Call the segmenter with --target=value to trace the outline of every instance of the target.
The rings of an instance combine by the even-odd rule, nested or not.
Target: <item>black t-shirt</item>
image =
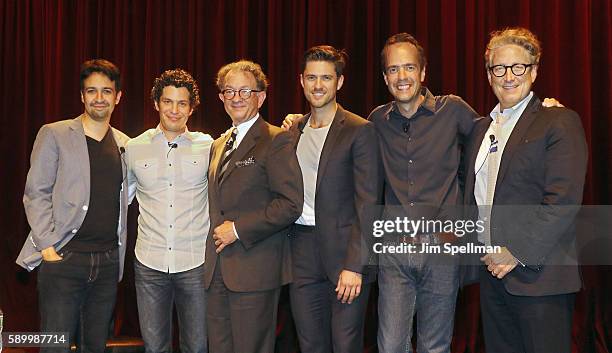
[[[120,191],[123,178],[121,156],[110,128],[101,142],[86,136],[89,157],[90,171],[90,201],[86,211],[86,215],[82,225],[71,241],[66,245],[65,249],[80,252],[108,251],[118,246],[117,228],[120,209]]]

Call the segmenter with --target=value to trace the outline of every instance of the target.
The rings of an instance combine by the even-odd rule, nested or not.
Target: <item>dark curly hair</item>
[[[165,70],[161,75],[161,76],[155,79],[154,85],[151,91],[151,99],[158,103],[162,94],[163,88],[169,86],[173,86],[177,88],[184,87],[189,91],[191,109],[195,110],[198,106],[200,104],[199,91],[198,85],[191,75],[186,71],[182,69]]]

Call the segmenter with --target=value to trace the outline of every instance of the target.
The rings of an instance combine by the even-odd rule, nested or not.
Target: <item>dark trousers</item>
[[[567,294],[533,297],[535,296],[516,296],[507,292],[502,281],[494,277],[482,265],[480,273],[480,298],[486,353],[571,353],[571,336],[572,318],[575,294]]]
[[[68,332],[71,343],[77,342],[79,351],[88,353],[92,352],[99,353],[104,352],[117,292],[117,283],[119,272],[119,258],[118,249],[105,252],[84,253],[78,252],[60,252],[63,260],[52,262],[42,262],[38,274],[38,284],[39,306],[41,317],[41,332]],[[41,353],[58,352],[69,352],[69,347],[64,348],[41,348]],[[75,339],[77,331],[80,339]]]
[[[290,295],[292,312],[296,326],[301,353],[331,353],[350,353],[363,351],[363,334],[366,309],[371,284],[362,284],[361,293],[351,304],[339,302],[335,290],[338,279],[328,279],[319,251],[315,232],[304,227],[296,227],[291,239],[293,282],[290,286]]]
[[[274,353],[275,339],[275,331],[277,320],[277,313],[280,288],[265,291],[251,292],[233,292],[225,286],[218,259],[211,284],[206,293],[207,297],[207,307],[206,314],[210,353]]]

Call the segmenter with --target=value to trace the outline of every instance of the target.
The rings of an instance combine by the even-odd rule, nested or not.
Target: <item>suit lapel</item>
[[[226,181],[230,175],[236,168],[236,163],[234,162],[241,160],[256,144],[257,140],[261,134],[262,124],[264,123],[262,118],[260,115],[255,122],[248,131],[233,154],[225,171],[223,179],[221,182],[221,185],[225,179]]]
[[[123,147],[123,152],[126,152],[125,151],[125,145],[118,133],[116,133],[115,129],[111,127],[109,127],[111,130],[114,139],[118,149],[118,151],[120,158],[122,170],[122,180],[126,182],[127,172],[127,167],[126,163],[124,159],[125,158],[124,153],[121,152]]]
[[[520,117],[512,132],[504,149],[500,164],[496,185],[501,185],[502,182],[516,149],[522,142],[531,125],[535,120],[537,111],[540,109],[541,101],[535,95],[532,99]]]
[[[337,140],[341,133],[344,125],[345,115],[344,109],[338,104],[338,108],[335,115],[324,143],[319,162],[317,173],[316,189],[318,190],[321,181],[325,172],[327,164],[329,160],[331,154],[336,144]]]
[[[71,134],[70,132],[72,151],[72,156],[77,162],[78,167],[80,170],[80,175],[83,175],[84,189],[89,194],[90,184],[90,164],[87,144],[82,121],[82,115],[70,122]]]
[[[471,199],[473,195],[475,180],[475,165],[478,153],[483,140],[488,129],[492,121],[489,117],[486,117],[482,120],[475,126],[475,130],[472,135],[472,140],[470,144],[470,150],[466,151],[469,159],[467,161],[468,165],[467,167],[466,184],[468,189],[465,190],[466,195]]]

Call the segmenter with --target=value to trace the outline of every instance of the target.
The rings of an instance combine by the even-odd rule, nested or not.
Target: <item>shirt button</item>
[[[221,215],[224,215],[224,211],[222,209],[220,212]]]
[[[74,234],[78,233],[77,232],[77,229],[73,229],[71,232]]]
[[[174,185],[171,183],[168,185],[171,187]]]
[[[83,205],[85,206],[82,206],[82,210],[87,211],[88,210],[88,206],[87,205]]]
[[[172,165],[170,162],[169,164],[170,168]]]
[[[170,247],[167,249],[170,251],[173,249]]]
[[[409,183],[411,184],[409,185],[414,185],[414,181],[411,180]]]
[[[173,228],[173,225],[168,226],[171,228]]]
[[[410,202],[410,205],[411,207],[415,205],[414,204],[413,202]]]
[[[409,162],[411,165],[413,162],[413,160],[410,159]]]
[[[172,208],[174,206],[171,204],[168,206]]]
[[[413,140],[412,139],[410,136],[408,139],[409,142]]]

